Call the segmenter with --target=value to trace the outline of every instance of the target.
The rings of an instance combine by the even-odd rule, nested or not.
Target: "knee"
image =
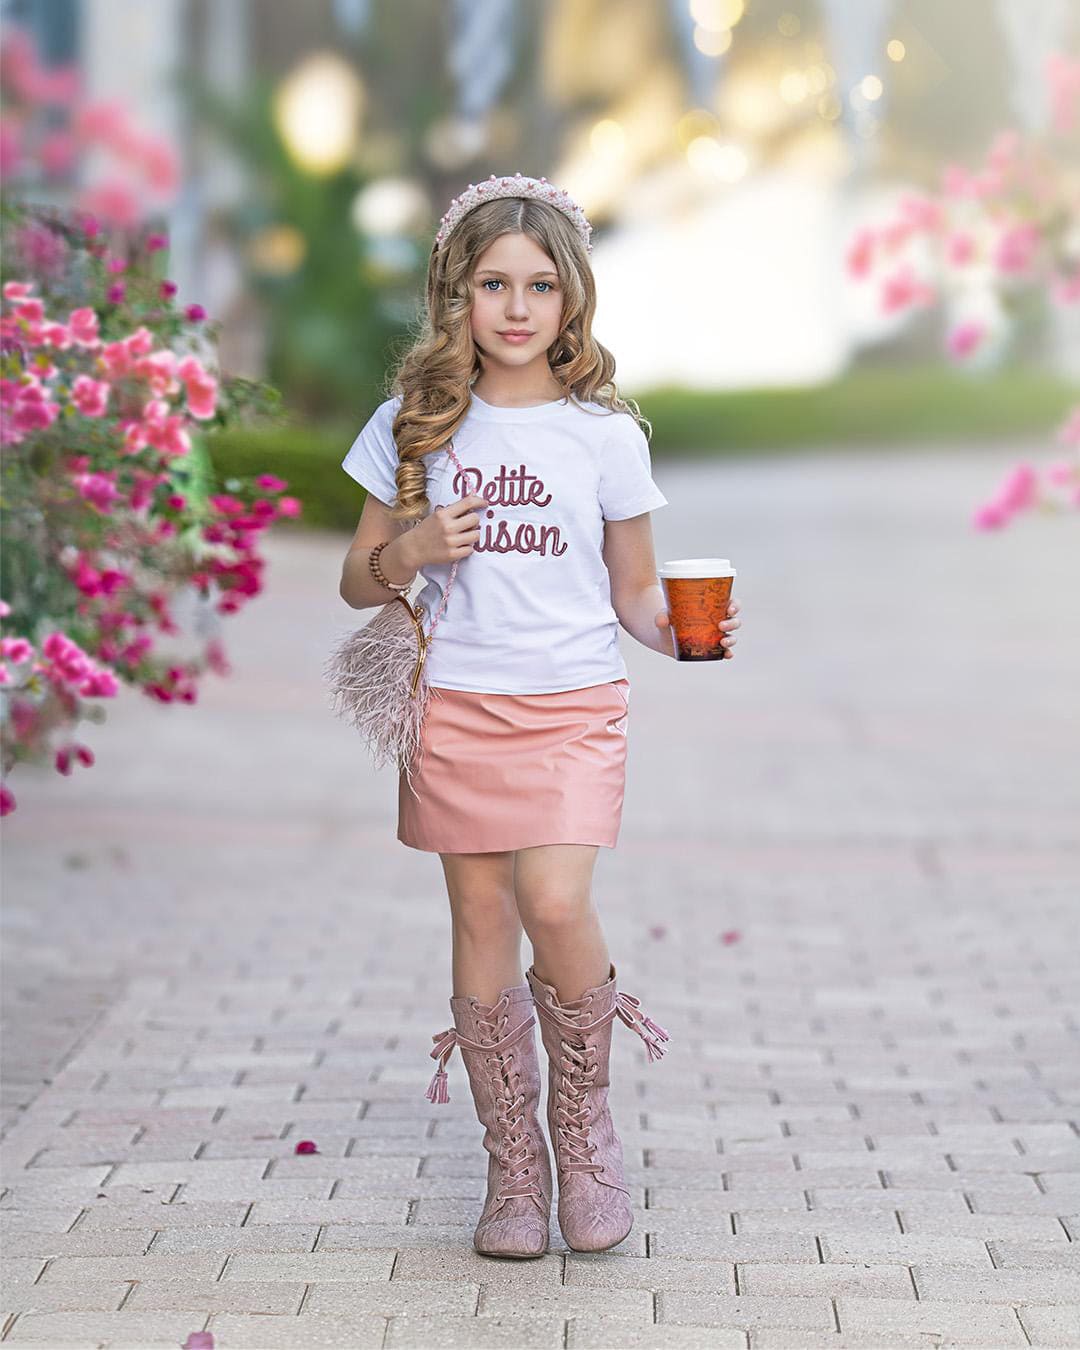
[[[497,940],[500,936],[507,937],[520,936],[521,925],[513,893],[500,888],[482,888],[472,888],[467,894],[451,894],[450,899],[454,925],[462,934],[477,940]]]
[[[518,904],[523,924],[530,934],[543,933],[555,934],[576,929],[588,915],[591,905],[591,898],[586,894],[581,894],[570,888],[540,888],[518,896]]]

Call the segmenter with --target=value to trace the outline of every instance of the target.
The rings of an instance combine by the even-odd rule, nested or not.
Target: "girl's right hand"
[[[481,534],[479,510],[488,506],[487,499],[477,494],[472,494],[447,506],[436,506],[433,511],[403,537],[408,540],[412,560],[420,567],[432,563],[448,563],[460,560],[471,553]]]

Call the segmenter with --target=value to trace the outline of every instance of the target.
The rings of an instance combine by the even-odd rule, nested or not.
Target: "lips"
[[[532,331],[528,330],[499,330],[501,336],[511,336],[520,337],[533,335]]]

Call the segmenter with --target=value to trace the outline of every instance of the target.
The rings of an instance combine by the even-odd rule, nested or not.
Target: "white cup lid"
[[[658,571],[658,577],[677,578],[703,578],[735,576],[737,571],[731,566],[730,560],[722,558],[694,558],[688,559],[668,560],[661,565]]]

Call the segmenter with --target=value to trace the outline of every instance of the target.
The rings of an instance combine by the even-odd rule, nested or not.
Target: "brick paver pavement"
[[[720,666],[681,667],[624,642],[632,674],[630,777],[620,848],[601,853],[595,888],[621,981],[672,1034],[666,1058],[652,1066],[625,1027],[614,1035],[613,1096],[638,1217],[630,1238],[609,1254],[568,1254],[554,1224],[552,1253],[530,1264],[480,1258],[470,1248],[485,1166],[462,1065],[453,1059],[448,1107],[426,1102],[431,1035],[448,1024],[448,923],[439,861],[396,843],[392,776],[375,772],[324,704],[319,669],[331,636],[353,621],[335,593],[345,538],[298,534],[272,542],[267,595],[226,627],[235,676],[206,684],[200,708],[165,709],[124,693],[103,729],[87,729],[99,766],[69,778],[18,770],[19,812],[5,823],[5,1345],[178,1346],[193,1329],[212,1329],[219,1347],[737,1347],[1080,1346],[1080,1059],[1077,1038],[1080,758],[1076,519],[1030,520],[987,538],[967,529],[969,507],[1012,459],[999,451],[807,455],[708,467],[658,464],[656,476],[674,504],[654,518],[659,556],[730,554],[746,609],[737,660]]]

